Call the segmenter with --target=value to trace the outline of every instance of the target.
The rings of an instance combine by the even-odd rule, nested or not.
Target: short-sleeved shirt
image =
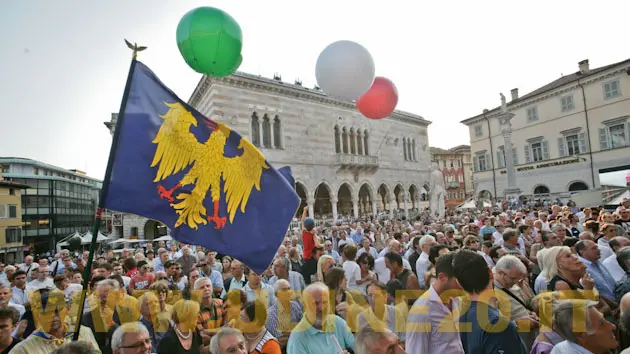
[[[308,231],[304,230],[302,233],[303,249],[303,259],[308,259],[312,258],[312,254],[314,247],[315,249],[315,244],[313,239],[314,233],[313,231]]]
[[[199,314],[197,322],[197,329],[200,330],[208,329],[209,330],[218,330],[222,326],[223,318],[223,306],[222,300],[218,299],[213,299],[209,306],[201,304],[200,314]]]
[[[472,301],[467,312],[460,316],[460,336],[465,353],[496,353],[527,354],[527,350],[519,335],[516,325],[506,317],[501,315],[497,309],[489,305],[475,301]],[[467,327],[472,330],[466,332]]]

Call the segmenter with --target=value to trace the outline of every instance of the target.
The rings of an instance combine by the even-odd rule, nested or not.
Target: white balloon
[[[332,43],[327,46],[319,55],[316,65],[316,78],[318,85],[323,91],[329,95],[339,99],[350,101],[354,100],[360,97],[369,90],[375,78],[375,66],[372,57],[366,48],[357,43],[351,41],[343,40]]]

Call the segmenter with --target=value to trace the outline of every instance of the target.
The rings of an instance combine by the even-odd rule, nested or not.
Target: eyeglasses
[[[122,346],[119,348],[124,349],[138,349],[146,346],[150,346],[151,344],[151,340],[152,339],[148,338],[141,341],[140,341],[128,346]]]

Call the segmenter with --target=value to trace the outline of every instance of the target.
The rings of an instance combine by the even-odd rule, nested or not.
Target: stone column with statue
[[[443,218],[445,213],[445,203],[444,205],[445,193],[444,178],[442,173],[439,169],[437,162],[432,162],[431,166],[430,183],[430,207],[431,215],[435,217]]]
[[[508,185],[506,189],[504,189],[504,197],[508,200],[518,198],[521,192],[516,183],[515,166],[515,162],[513,156],[513,146],[511,140],[511,120],[515,114],[508,112],[506,100],[505,96],[501,93],[500,95],[501,99],[501,112],[498,117],[500,125],[500,129],[504,140],[504,147],[503,151]]]

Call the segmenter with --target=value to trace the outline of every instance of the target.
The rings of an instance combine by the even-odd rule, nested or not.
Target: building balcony
[[[457,189],[461,187],[461,186],[460,182],[446,182],[445,185],[446,189]]]
[[[378,161],[378,157],[376,156],[361,155],[345,154],[336,154],[336,165],[341,168],[356,169],[375,170],[379,168]]]

